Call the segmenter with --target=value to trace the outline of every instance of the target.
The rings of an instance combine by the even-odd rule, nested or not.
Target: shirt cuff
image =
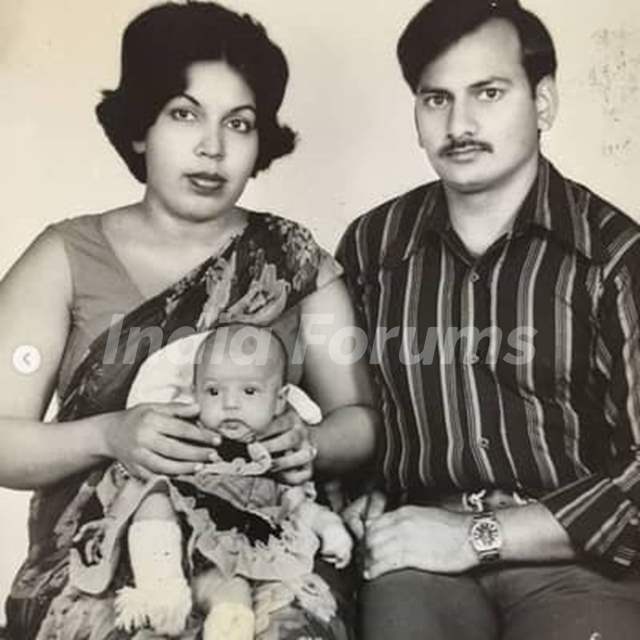
[[[634,504],[616,482],[606,476],[592,475],[553,491],[540,499],[566,531],[575,547],[588,555],[600,558],[626,568],[635,563],[640,552],[640,518],[638,506]]]

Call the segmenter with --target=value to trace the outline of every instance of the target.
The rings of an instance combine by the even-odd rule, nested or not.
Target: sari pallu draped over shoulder
[[[302,299],[338,277],[341,269],[330,255],[320,248],[306,230],[293,222],[271,215],[250,212],[248,224],[242,234],[237,236],[218,254],[209,258],[176,283],[122,317],[92,342],[60,400],[57,421],[69,421],[124,409],[131,384],[140,366],[150,355],[170,342],[195,332],[205,331],[219,324],[234,322],[271,326],[283,340],[291,355],[294,348],[300,319],[299,304]],[[82,519],[102,517],[100,513],[92,513],[96,487],[112,461],[107,459],[103,464],[68,478],[64,481],[35,492],[30,507],[28,556],[15,579],[7,605],[8,631],[15,640],[40,639],[39,630],[53,600],[62,592],[68,581],[70,549]],[[117,631],[101,634],[94,629],[86,638],[127,638]],[[62,640],[80,638],[75,629],[54,636]],[[300,377],[302,371],[290,368],[290,378]]]

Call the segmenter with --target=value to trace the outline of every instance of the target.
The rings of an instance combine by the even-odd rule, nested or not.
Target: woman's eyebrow
[[[185,92],[176,95],[176,98],[185,98],[191,102],[196,106],[200,107],[202,106],[201,104],[196,98],[189,94]]]
[[[256,107],[252,104],[246,104],[244,105],[240,105],[229,110],[229,113],[233,114],[239,112],[246,110],[252,111],[255,115],[256,111]]]
[[[229,113],[233,114],[245,110],[250,110],[256,114],[256,108],[254,104],[248,103],[232,107],[234,108],[229,109]],[[190,101],[195,106],[202,108],[201,102],[196,98],[187,92],[183,92],[175,96],[175,98],[184,98]]]

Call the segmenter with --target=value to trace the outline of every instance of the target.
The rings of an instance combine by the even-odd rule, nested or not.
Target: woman
[[[68,584],[68,553],[87,507],[97,503],[94,489],[108,465],[116,459],[134,476],[189,474],[210,457],[213,444],[192,423],[199,407],[174,403],[124,408],[130,383],[147,356],[185,333],[206,330],[224,321],[270,325],[290,344],[300,335],[304,358],[297,374],[326,416],[320,428],[312,431],[291,411],[272,426],[272,437],[264,444],[277,459],[281,480],[294,484],[308,480],[314,468],[325,475],[340,474],[363,463],[373,451],[376,414],[371,410],[366,371],[361,364],[341,365],[331,359],[328,344],[335,331],[353,326],[352,309],[341,281],[339,267],[299,225],[275,216],[243,210],[235,205],[250,177],[293,149],[294,134],[276,120],[288,76],[285,58],[258,24],[212,3],[167,4],[145,11],[128,26],[123,39],[121,83],[115,92],[107,92],[96,112],[105,132],[135,177],[146,185],[143,201],[98,215],[84,216],[48,227],[17,262],[0,284],[0,352],[2,356],[0,414],[0,485],[36,491],[31,508],[29,556],[16,578],[7,607],[9,631],[13,638],[107,639],[130,637],[113,628],[112,590],[100,600],[85,598]],[[346,637],[343,623],[328,626],[285,609],[263,638]],[[16,345],[33,345],[42,357],[40,369],[25,377],[9,365]],[[61,401],[57,424],[44,424],[41,418],[55,389]],[[197,637],[200,620],[195,616],[184,639]],[[120,585],[130,580],[125,561],[119,569]],[[37,300],[41,315],[23,303]]]

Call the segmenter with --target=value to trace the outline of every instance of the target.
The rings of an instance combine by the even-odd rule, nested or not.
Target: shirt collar
[[[598,246],[593,246],[592,235],[588,222],[587,210],[589,203],[589,192],[584,189],[576,189],[574,184],[564,178],[544,156],[540,155],[537,176],[517,214],[513,230],[515,235],[525,235],[533,228],[542,229],[571,251],[577,251],[590,260],[600,260],[603,256]],[[404,243],[400,251],[394,251],[396,259],[406,259],[423,245],[431,231],[443,236],[451,227],[445,195],[441,180],[424,186],[424,197],[416,215],[414,230],[408,242]]]
[[[589,192],[583,189],[576,189],[574,184],[564,178],[546,158],[541,155],[536,179],[518,212],[514,226],[514,234],[525,234],[529,228],[534,227],[544,230],[568,249],[577,251],[590,260],[599,259],[601,252],[593,246],[592,235],[588,222],[587,210],[589,203]]]

